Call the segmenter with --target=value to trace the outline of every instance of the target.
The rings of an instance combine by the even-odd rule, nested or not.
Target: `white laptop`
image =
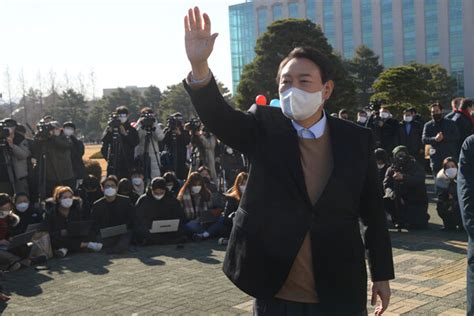
[[[151,233],[159,233],[174,232],[178,231],[178,229],[180,221],[179,219],[175,219],[171,220],[161,220],[153,221],[151,229],[148,231]]]

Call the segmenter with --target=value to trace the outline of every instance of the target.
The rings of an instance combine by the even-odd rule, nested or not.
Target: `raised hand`
[[[196,7],[193,9],[189,9],[188,14],[184,19],[185,35],[185,44],[187,56],[192,66],[193,76],[197,79],[204,79],[208,74],[209,70],[207,61],[213,50],[215,40],[218,35],[217,33],[211,34],[211,22],[209,16],[204,13],[201,18],[200,8]]]

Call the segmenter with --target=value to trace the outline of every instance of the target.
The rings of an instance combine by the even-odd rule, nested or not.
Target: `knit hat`
[[[157,177],[152,180],[151,185],[152,190],[159,189],[166,190],[166,180],[162,177]]]
[[[393,156],[396,157],[399,153],[404,152],[408,157],[409,153],[408,150],[406,146],[401,145],[396,147],[395,147],[392,152]]]

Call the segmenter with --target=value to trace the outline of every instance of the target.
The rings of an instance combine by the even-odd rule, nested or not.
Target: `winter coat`
[[[444,119],[436,123],[433,119],[425,124],[422,136],[423,143],[431,146],[430,153],[431,168],[435,174],[441,169],[443,160],[448,157],[454,157],[457,161],[457,149],[459,138],[459,133],[456,125],[453,121],[442,118]],[[438,142],[434,139],[439,132],[443,132],[444,138],[442,142]]]
[[[70,136],[66,138],[71,142],[72,145],[71,150],[71,161],[73,168],[74,173],[74,177],[77,179],[83,179],[85,175],[85,166],[83,160],[83,156],[85,152],[85,150],[84,143],[76,138],[75,136]]]
[[[161,176],[161,168],[160,155],[159,142],[163,141],[165,135],[161,127],[155,122],[155,130],[152,132],[150,140],[151,140],[148,145],[148,151],[149,161],[151,166],[150,171],[150,179]],[[135,127],[138,133],[139,140],[139,144],[135,149],[135,159],[141,159],[141,163],[143,163],[143,156],[145,149],[145,140],[147,132],[141,128],[141,123],[138,123]],[[156,158],[155,155],[155,151],[156,149]]]
[[[45,166],[46,172],[46,180],[53,182],[60,183],[74,178],[74,173],[71,160],[71,156],[72,144],[68,140],[64,134],[57,136],[54,135],[44,141],[40,140],[35,140],[33,154],[35,158],[39,161],[43,150],[46,156]]]

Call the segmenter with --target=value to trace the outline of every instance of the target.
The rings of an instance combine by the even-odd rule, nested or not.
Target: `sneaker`
[[[90,242],[89,242],[87,246],[88,249],[90,249],[95,252],[100,252],[103,247],[103,244],[102,243]]]
[[[68,251],[68,249],[64,248],[59,248],[61,249],[57,249],[54,253],[56,257],[63,258],[67,255]]]
[[[19,270],[22,266],[20,262],[16,262],[12,264],[8,269],[9,272],[13,272]]]
[[[228,240],[227,238],[221,237],[220,239],[219,237],[218,244],[219,245],[226,245],[228,244]]]

